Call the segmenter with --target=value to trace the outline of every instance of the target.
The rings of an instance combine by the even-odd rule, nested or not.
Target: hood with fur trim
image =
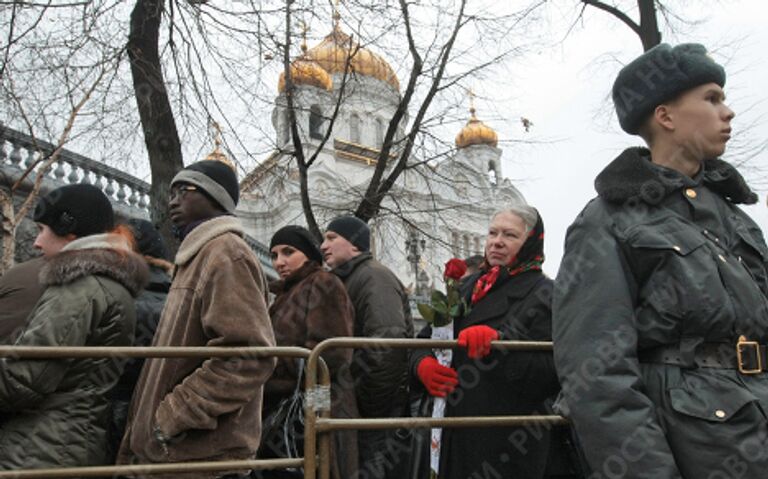
[[[47,259],[40,273],[40,283],[46,286],[67,284],[88,275],[105,276],[121,284],[135,297],[143,290],[148,281],[149,271],[145,260],[137,254],[131,251],[124,239],[118,235],[108,234],[99,234],[80,238],[68,244],[57,254]]]
[[[684,187],[683,178],[672,170],[665,171],[650,162],[650,150],[642,147],[627,148],[601,172],[595,180],[595,188],[599,196],[610,203],[621,203],[635,198],[651,205],[657,205],[669,194]],[[753,204],[757,202],[757,196],[750,188],[740,173],[728,163],[718,158],[703,161],[703,173],[702,182],[713,191],[734,204]]]

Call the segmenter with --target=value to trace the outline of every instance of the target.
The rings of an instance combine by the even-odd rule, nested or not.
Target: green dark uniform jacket
[[[599,197],[589,203],[568,231],[563,262],[555,286],[553,328],[555,362],[564,392],[563,412],[571,418],[593,474],[590,478],[768,478],[768,374],[745,376],[734,369],[705,367],[699,362],[704,348],[720,345],[731,358],[739,335],[768,344],[768,280],[766,244],[758,227],[736,204],[757,201],[739,173],[722,160],[707,160],[694,179],[650,162],[650,151],[640,148],[627,149],[598,176],[595,183]],[[654,351],[677,352],[678,365],[670,364],[666,357],[652,359]]]
[[[0,470],[103,465],[108,463],[107,430],[109,419],[109,405],[108,394],[119,378],[125,361],[112,358],[54,359],[47,360],[3,358],[0,362]],[[122,238],[106,234],[89,236],[71,242],[59,253],[47,260],[40,273],[41,283],[46,288],[15,344],[19,346],[131,346],[133,339],[135,319],[134,297],[142,289],[148,276],[147,267],[143,259],[130,251]]]

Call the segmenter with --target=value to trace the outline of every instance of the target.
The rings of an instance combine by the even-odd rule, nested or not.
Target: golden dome
[[[473,145],[488,145],[496,147],[498,142],[498,135],[493,129],[486,125],[476,117],[474,107],[470,109],[471,117],[467,124],[465,125],[456,137],[455,141],[457,148],[462,148]]]
[[[291,63],[290,70],[293,82],[297,85],[308,85],[327,90],[332,90],[332,79],[328,72],[315,61],[306,58],[307,50],[306,44],[302,44],[303,54]],[[278,90],[281,94],[285,88],[285,75],[283,71],[279,77],[278,86]]]
[[[213,122],[212,125],[216,131],[214,139],[214,143],[215,145],[214,150],[205,157],[205,160],[218,161],[223,163],[230,167],[234,171],[236,171],[234,164],[232,162],[220,148],[222,142],[220,136],[221,138],[221,130],[217,122]]]
[[[390,84],[394,88],[399,91],[399,82],[392,67],[381,57],[353,41],[350,36],[343,32],[337,22],[332,32],[324,38],[321,43],[307,51],[305,55],[306,59],[314,61],[330,74],[343,73],[348,57],[352,72],[358,74],[372,77]]]

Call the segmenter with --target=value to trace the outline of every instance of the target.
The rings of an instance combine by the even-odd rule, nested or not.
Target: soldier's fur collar
[[[668,175],[662,173],[662,169],[658,168],[650,162],[650,151],[646,148],[637,147],[626,149],[599,174],[595,181],[595,188],[600,197],[609,202],[622,203],[630,199],[638,199],[652,205],[658,204],[669,194],[685,186],[679,175],[672,174]],[[735,204],[753,204],[757,202],[757,195],[751,190],[742,176],[734,167],[720,159],[704,160],[702,181],[713,191]]]
[[[213,218],[202,223],[191,231],[184,239],[181,244],[176,255],[174,263],[179,266],[186,264],[198,253],[201,248],[211,240],[225,233],[232,232],[242,237],[244,234],[244,230],[239,219],[233,216],[226,215]]]
[[[109,234],[100,234],[87,236],[73,241],[68,244],[57,254],[47,259],[40,272],[40,280],[43,285],[47,286],[68,284],[83,277],[93,275],[107,277],[121,283],[134,297],[142,290],[148,281],[148,268],[143,258],[131,251],[125,239],[117,235]]]

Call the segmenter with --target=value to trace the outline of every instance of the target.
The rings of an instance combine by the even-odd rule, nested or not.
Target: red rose
[[[459,280],[465,274],[467,270],[467,266],[464,260],[456,258],[452,258],[445,264],[444,277],[449,278],[455,280]]]

